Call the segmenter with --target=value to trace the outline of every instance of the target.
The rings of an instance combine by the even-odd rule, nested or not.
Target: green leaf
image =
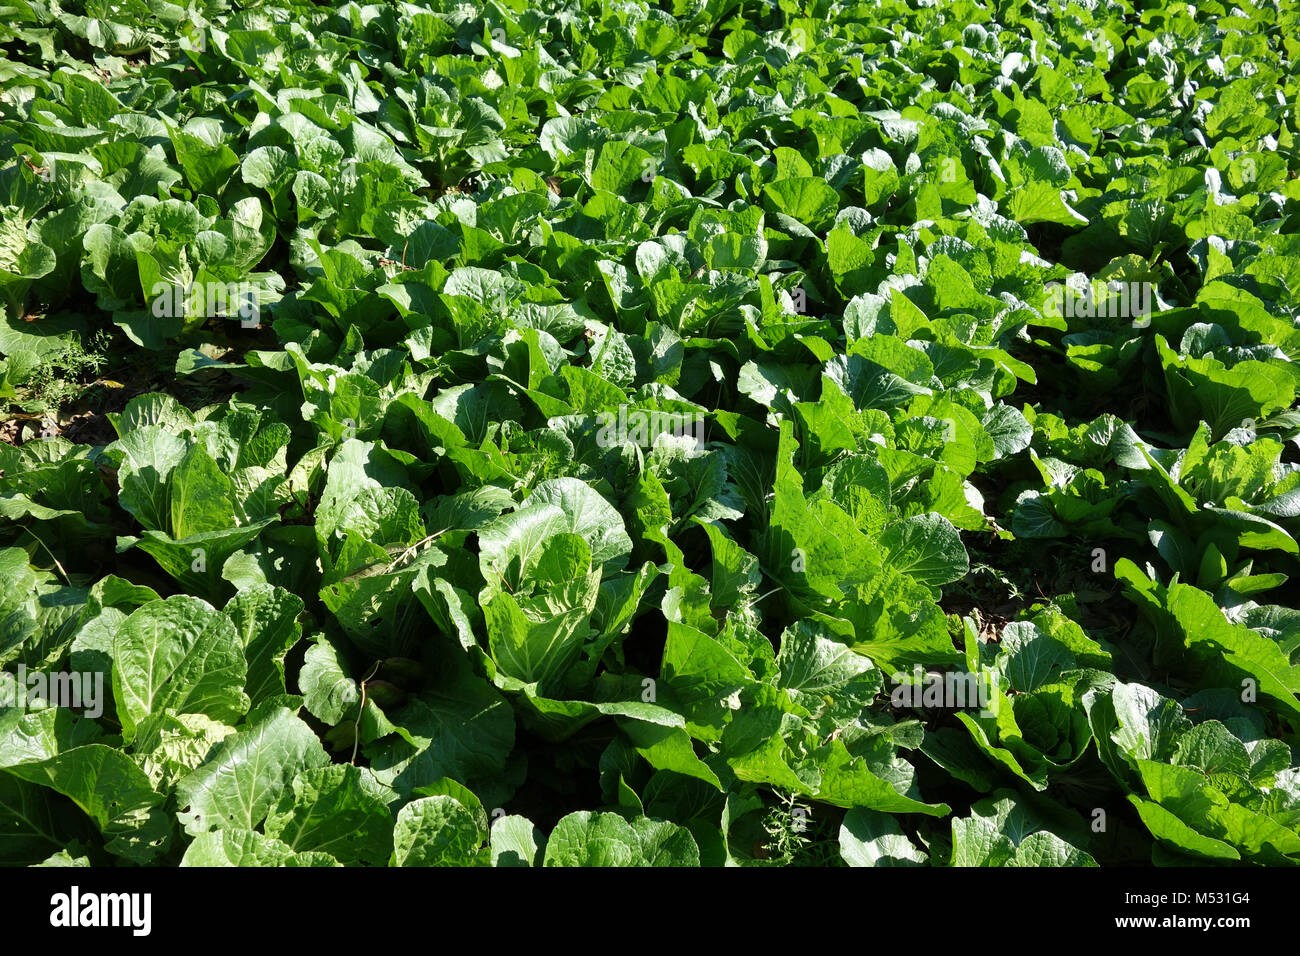
[[[1240,853],[1230,845],[1197,832],[1182,821],[1173,813],[1159,805],[1134,794],[1126,794],[1127,798],[1137,810],[1143,823],[1155,838],[1177,850],[1195,857],[1216,860],[1240,860]]]
[[[243,829],[221,829],[197,835],[187,848],[179,865],[185,867],[268,867],[335,866],[340,864],[325,853],[296,853],[280,841],[253,830]]]
[[[414,743],[402,738],[390,738],[366,749],[378,780],[404,794],[445,777],[467,782],[480,777],[489,777],[501,773],[515,742],[515,722],[510,706],[493,687],[463,672],[440,688],[412,698],[391,716],[392,722],[404,729]]]
[[[853,867],[898,866],[920,866],[926,864],[928,856],[911,843],[891,815],[855,807],[846,814],[840,828],[839,841],[841,856],[846,864]]]
[[[903,519],[888,526],[881,537],[881,544],[885,551],[886,559],[896,570],[904,572],[919,582],[932,587],[956,581],[965,575],[969,568],[969,559],[957,531],[949,520],[937,514],[928,513]]]
[[[822,179],[809,176],[787,178],[766,184],[763,188],[763,197],[772,210],[790,216],[815,231],[820,231],[829,225],[837,210],[839,198],[836,192]]]
[[[521,816],[507,815],[493,821],[490,834],[491,858],[493,867],[533,867],[542,865],[542,849],[545,842],[542,833],[528,820]]]
[[[438,795],[415,800],[407,804],[399,811],[392,835],[394,865],[406,867],[455,866],[473,865],[478,858],[485,835],[480,829],[471,811],[450,796]]]
[[[190,448],[171,473],[169,502],[171,513],[169,528],[174,538],[181,539],[207,532],[224,530],[234,524],[233,488],[229,479],[207,453],[203,445],[197,444]]]
[[[632,549],[632,542],[626,531],[622,518],[609,502],[587,484],[574,478],[557,478],[538,484],[524,505],[549,505],[560,509],[565,519],[564,530],[586,540],[591,550],[592,565],[602,564],[609,570],[621,570]]]
[[[264,700],[286,692],[284,660],[288,653],[299,641],[302,629],[297,619],[305,607],[302,599],[280,587],[270,585],[256,585],[239,593],[223,610],[235,625],[248,665],[248,674],[245,689],[254,707]]]
[[[1062,672],[1075,667],[1075,658],[1066,647],[1028,622],[1014,622],[1004,628],[999,642],[1001,659],[1005,662],[1005,672],[1012,689],[1024,693],[1035,691],[1044,684],[1055,681]]]
[[[623,720],[620,725],[637,752],[655,769],[671,771],[701,780],[720,791],[725,792],[725,788],[714,772],[695,754],[691,739],[684,730],[674,727],[666,727],[641,721]]]
[[[328,764],[328,758],[314,732],[288,709],[279,708],[262,717],[259,721],[222,741],[201,765],[177,783],[176,792],[179,820],[189,834],[196,835],[216,829],[233,828],[252,829],[259,825],[301,771]]]
[[[333,765],[301,771],[265,819],[264,830],[267,835],[278,839],[294,852],[321,851],[348,865],[364,864],[381,865],[387,861],[391,851],[391,818],[387,803],[395,795],[376,781],[370,770],[347,765]]]
[[[699,846],[689,831],[670,822],[642,817],[629,821],[617,814],[580,811],[565,816],[558,822],[548,838],[542,865],[550,867],[646,867],[699,866]]]
[[[113,635],[113,692],[124,735],[129,741],[142,719],[165,710],[200,714],[233,724],[248,710],[249,699],[243,692],[247,671],[243,645],[230,619],[198,599],[179,594],[164,601],[152,601],[130,614]]]

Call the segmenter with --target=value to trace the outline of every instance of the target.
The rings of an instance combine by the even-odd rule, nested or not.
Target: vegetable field
[[[682,0],[335,1],[0,0],[0,863],[72,866],[1264,866],[1300,864],[1300,421],[1299,7],[1275,2]]]

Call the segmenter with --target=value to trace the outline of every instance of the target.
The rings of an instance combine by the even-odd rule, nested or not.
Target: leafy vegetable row
[[[22,413],[43,373],[95,333],[112,332],[115,377],[103,440],[72,441],[64,419],[20,426],[0,459],[0,861],[212,865],[746,865],[758,863],[1001,865],[1300,861],[1299,613],[1288,605],[1300,529],[1296,99],[1296,11],[1262,4],[984,4],[667,2],[415,3],[13,3],[0,43],[0,332],[0,398]],[[104,689],[101,711],[26,699],[34,675]]]

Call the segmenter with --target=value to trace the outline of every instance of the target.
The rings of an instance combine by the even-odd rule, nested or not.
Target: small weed
[[[796,795],[779,790],[774,792],[778,802],[769,807],[763,819],[762,826],[767,836],[765,865],[815,867],[841,865],[837,833],[826,816],[826,811],[799,802]]]
[[[91,387],[107,360],[108,335],[101,330],[92,337],[87,346],[74,339],[60,349],[46,354],[29,370],[19,385],[11,404],[30,414],[53,416],[63,407],[77,400]]]

